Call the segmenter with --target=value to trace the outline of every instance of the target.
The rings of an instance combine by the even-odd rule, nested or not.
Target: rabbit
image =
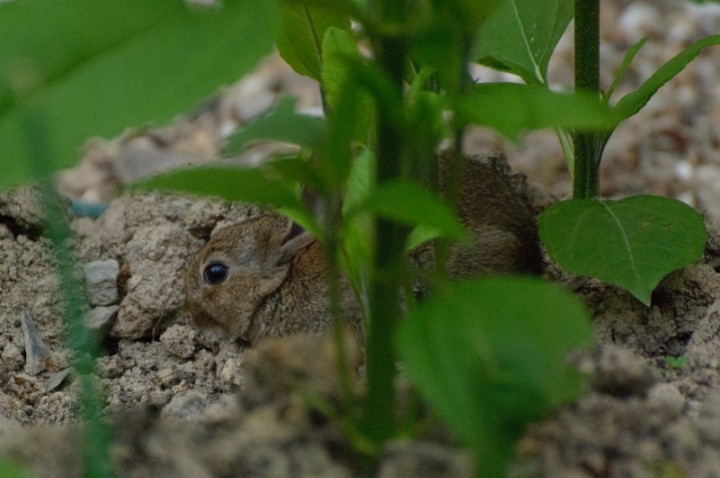
[[[283,336],[297,333],[318,332],[329,329],[331,321],[324,253],[318,240],[286,218],[272,211],[264,215],[217,231],[203,249],[193,258],[186,273],[185,284],[187,310],[195,323],[201,326],[219,326],[234,340],[249,345],[264,337]],[[347,322],[359,328],[360,311],[350,285],[345,277],[340,277],[341,308],[348,318]]]
[[[322,331],[330,327],[331,319],[324,251],[319,241],[290,220],[274,212],[268,212],[259,217],[216,231],[202,250],[193,258],[186,273],[185,284],[187,310],[195,323],[201,326],[220,326],[232,340],[248,345],[267,337]],[[541,273],[542,258],[537,237],[535,215],[523,197],[512,188],[507,171],[477,159],[468,159],[464,168],[457,210],[471,237],[469,244],[453,245],[446,266],[450,277],[461,278],[490,273]],[[345,321],[356,333],[361,333],[361,311],[348,280],[340,277],[340,301]],[[411,260],[420,270],[433,266],[434,252],[432,244],[425,244],[411,254]],[[447,169],[441,160],[438,177],[440,190],[447,188]]]

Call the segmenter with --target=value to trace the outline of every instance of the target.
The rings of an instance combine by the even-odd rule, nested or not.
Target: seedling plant
[[[386,440],[408,432],[395,398],[396,362],[401,360],[404,372],[474,454],[478,476],[504,476],[514,445],[527,424],[577,396],[581,389],[580,376],[566,364],[567,352],[593,342],[588,315],[579,300],[555,285],[525,277],[486,278],[447,283],[440,265],[433,279],[433,295],[419,305],[407,299],[407,314],[398,295],[407,288],[406,251],[424,241],[435,238],[438,257],[445,255],[450,240],[463,240],[464,232],[451,206],[463,160],[460,148],[466,126],[483,125],[517,141],[525,131],[552,127],[557,133],[573,178],[573,199],[551,206],[539,217],[540,235],[551,257],[570,272],[597,277],[625,288],[647,305],[652,291],[666,273],[700,259],[706,235],[701,215],[682,203],[654,196],[637,196],[616,201],[598,199],[598,172],[603,148],[615,127],[643,107],[654,93],[708,46],[720,43],[719,35],[699,40],[661,67],[637,89],[613,103],[611,96],[645,39],[630,49],[611,86],[603,93],[598,85],[598,0],[496,0],[480,2],[469,0],[225,0],[220,7],[187,8],[178,0],[66,0],[23,0],[0,5],[0,91],[1,185],[8,186],[45,176],[74,162],[77,149],[88,136],[116,136],[125,126],[165,121],[248,72],[275,46],[290,66],[319,83],[325,114],[322,118],[298,114],[290,97],[228,139],[229,156],[259,141],[279,141],[297,145],[297,152],[278,157],[257,169],[245,169],[227,163],[164,174],[142,186],[184,191],[273,206],[317,235],[326,247],[333,292],[341,270],[350,278],[365,309],[367,390],[360,409],[348,398],[339,412],[350,440],[363,453],[376,456]],[[547,82],[548,62],[559,40],[575,16],[576,75],[574,92],[553,92]],[[450,201],[442,199],[423,177],[443,139],[455,146]],[[525,83],[476,83],[467,70],[473,62],[516,73]],[[77,340],[77,309],[66,310],[77,355],[94,350],[91,339]],[[324,217],[316,218],[299,198],[299,186],[312,190],[323,205]],[[99,454],[88,453],[87,476],[104,476]],[[91,398],[85,398],[91,423],[98,423]]]

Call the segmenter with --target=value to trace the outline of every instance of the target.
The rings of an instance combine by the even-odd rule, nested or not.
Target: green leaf
[[[662,278],[672,271],[696,262],[702,257],[707,236],[702,215],[682,202],[657,196],[642,195],[615,201],[590,199],[564,201],[551,206],[542,213],[539,219],[539,233],[550,257],[571,273],[598,278],[626,289],[646,305],[650,304],[651,294]]]
[[[573,0],[502,0],[481,27],[476,40],[476,48],[473,56],[481,64],[515,73],[528,83],[547,83],[547,69],[550,58],[559,40],[573,16]]]
[[[682,71],[692,60],[696,58],[703,49],[707,47],[720,44],[720,35],[712,35],[697,41],[675,56],[663,65],[641,85],[635,90],[627,94],[615,105],[615,109],[619,114],[621,120],[632,116],[645,106],[658,89]]]
[[[140,125],[151,121],[163,122],[197,104],[223,84],[232,82],[250,70],[262,56],[271,52],[275,22],[278,18],[274,0],[230,0],[223,2],[223,8],[188,8],[182,1],[106,0],[25,0],[0,4],[0,131],[3,143],[0,149],[1,185],[18,183],[33,176],[21,122],[29,110],[43,116],[47,127],[49,148],[55,158],[54,168],[68,167],[76,162],[78,149],[89,136],[113,137],[130,125]]]
[[[353,68],[363,64],[364,60],[358,48],[357,43],[350,33],[336,28],[330,28],[327,32],[323,42],[324,54],[324,62],[322,74],[322,84],[326,94],[326,100],[331,114],[340,115],[345,113],[343,102],[352,103],[353,109],[350,124],[354,126],[352,139],[366,142],[369,128],[373,118],[373,109],[371,99],[367,93],[363,91],[353,74]]]
[[[228,200],[245,202],[268,206],[294,208],[302,208],[293,186],[286,182],[270,178],[262,170],[237,167],[224,164],[174,170],[167,173],[161,174],[139,183],[135,187],[143,189],[156,189],[190,193],[200,195],[208,195],[220,197]]]
[[[326,188],[320,176],[316,170],[310,163],[308,159],[297,157],[287,157],[285,158],[277,159],[270,161],[262,167],[264,169],[269,170],[279,174],[282,178],[298,184],[310,186],[316,189],[320,192],[324,192]]]
[[[323,44],[324,50],[323,86],[326,93],[326,99],[329,111],[327,141],[321,155],[320,170],[327,183],[335,186],[342,185],[350,172],[352,161],[351,147],[354,142],[367,143],[374,110],[371,99],[362,82],[355,73],[368,73],[368,68],[351,35],[344,31],[336,28],[330,28],[326,33]]]
[[[430,8],[425,11],[419,6],[414,15],[420,24],[424,23],[428,26],[412,36],[410,44],[411,57],[424,67],[431,67],[437,76],[437,80],[446,93],[453,97],[461,89],[467,74],[465,66],[469,60],[469,48],[479,27],[502,0],[442,0],[428,3]]]
[[[380,186],[373,192],[365,206],[365,208],[379,216],[390,219],[412,226],[422,225],[432,228],[448,238],[456,240],[463,240],[467,238],[467,233],[450,205],[446,202],[435,192],[415,182],[396,180],[385,183]]]
[[[504,478],[506,465],[513,454],[515,440],[521,437],[527,424],[542,417],[558,405],[574,399],[582,388],[579,374],[566,363],[568,351],[591,344],[593,336],[588,314],[580,300],[557,285],[526,277],[504,277],[500,278],[484,278],[450,284],[410,311],[407,318],[400,324],[397,337],[398,351],[408,375],[441,416],[447,421],[454,431],[475,453],[478,476]]]
[[[283,58],[296,72],[321,82],[321,77],[323,57],[323,48],[322,44],[325,33],[331,26],[350,31],[350,21],[348,15],[339,9],[314,4],[284,1],[281,8],[282,26],[276,39],[276,43],[280,54]]]
[[[0,478],[25,478],[31,476],[25,467],[18,463],[7,458],[0,458]]]
[[[572,128],[576,130],[602,130],[616,122],[616,116],[608,105],[597,97],[589,93],[579,92],[571,94],[553,92],[542,86],[510,83],[481,83],[475,85],[472,91],[458,102],[457,113],[460,123],[472,123],[492,127],[510,139],[517,140],[521,133],[534,129],[549,128]]]
[[[318,149],[324,141],[326,127],[324,118],[295,113],[296,98],[289,96],[281,98],[275,107],[246,125],[240,130],[229,137],[226,152],[230,154],[240,153],[249,143],[260,141],[275,141],[291,143],[312,150]]]
[[[633,45],[628,51],[624,57],[622,62],[616,73],[612,83],[608,90],[603,95],[603,100],[608,101],[621,81],[627,69],[630,65],[637,54],[647,41],[649,37],[644,37]]]

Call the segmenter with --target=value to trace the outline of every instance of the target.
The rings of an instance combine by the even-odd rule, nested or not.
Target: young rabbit
[[[192,261],[187,271],[185,283],[188,310],[196,324],[220,326],[232,339],[251,344],[267,336],[280,336],[303,332],[315,332],[329,328],[331,321],[324,253],[318,241],[289,220],[275,213],[269,212],[264,216],[218,230]],[[535,216],[525,201],[509,184],[507,174],[487,163],[468,158],[461,184],[458,206],[459,215],[471,236],[470,245],[456,245],[451,248],[447,264],[448,273],[453,277],[467,277],[484,273],[540,273],[542,261],[536,231]],[[341,304],[345,319],[357,332],[360,328],[360,310],[349,283],[341,278]],[[428,243],[413,253],[413,261],[420,269],[433,266],[433,247]],[[447,171],[442,162],[438,177],[441,191],[447,187]]]
[[[217,231],[208,243],[193,259],[186,274],[185,283],[187,309],[197,325],[218,326],[227,332],[231,339],[251,344],[266,336],[280,336],[303,332],[317,332],[328,329],[331,323],[324,255],[321,245],[316,239],[286,218],[270,211],[266,215]],[[348,319],[359,331],[360,312],[350,286],[345,278],[341,278],[342,308]]]

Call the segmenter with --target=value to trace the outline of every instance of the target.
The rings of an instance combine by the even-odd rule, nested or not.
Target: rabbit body
[[[265,337],[287,335],[305,332],[318,332],[329,328],[331,321],[325,256],[321,243],[286,218],[271,211],[263,216],[217,230],[188,266],[185,282],[187,310],[198,325],[220,326],[232,339],[252,344]],[[504,174],[485,162],[469,159],[464,169],[458,204],[459,216],[470,233],[471,241],[468,245],[456,245],[451,248],[446,267],[451,277],[468,277],[479,274],[496,273],[540,273],[542,262],[537,238],[535,215],[524,199],[512,188]],[[340,277],[340,302],[345,321],[356,331],[360,330],[361,317],[360,308],[347,278]],[[425,244],[412,253],[412,260],[419,269],[431,267],[434,262],[434,251],[431,244]],[[438,177],[441,192],[447,187],[447,173],[442,162]]]

